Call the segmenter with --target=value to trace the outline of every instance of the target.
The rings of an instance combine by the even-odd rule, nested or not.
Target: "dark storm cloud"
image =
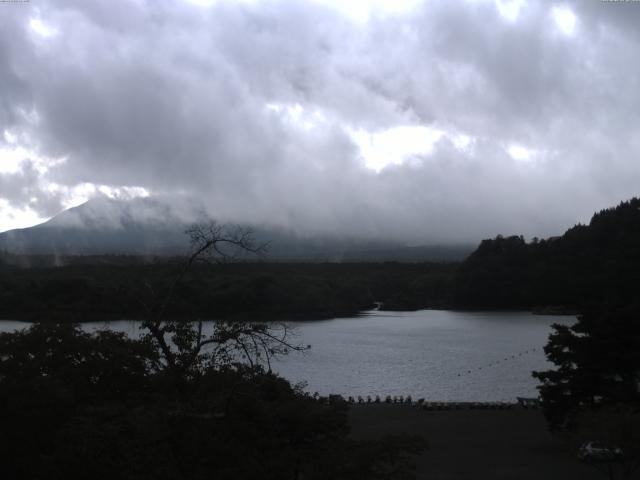
[[[181,1],[136,1],[113,3],[83,0],[4,6],[0,22],[0,128],[20,137],[22,142],[43,157],[67,159],[45,170],[0,176],[0,196],[18,207],[36,196],[48,215],[60,197],[41,189],[49,181],[68,188],[83,182],[113,186],[136,185],[162,195],[191,194],[201,199],[217,217],[287,225],[307,232],[341,232],[394,237],[416,242],[475,240],[497,234],[551,235],[587,218],[592,211],[637,194],[640,102],[639,36],[633,25],[640,5],[620,6],[610,2],[524,3],[515,22],[506,20],[492,1],[429,1],[407,14],[371,16],[367,23],[358,23],[319,3],[275,1],[243,3],[221,1],[206,9]],[[445,132],[433,149],[377,173],[365,167],[348,129],[375,133],[400,125],[421,124]],[[563,33],[553,19],[553,7],[570,7],[578,19],[572,35]],[[34,18],[58,32],[45,39],[28,26]],[[514,159],[507,151],[516,144],[531,151],[530,159]],[[455,142],[462,134],[470,139],[464,149]]]

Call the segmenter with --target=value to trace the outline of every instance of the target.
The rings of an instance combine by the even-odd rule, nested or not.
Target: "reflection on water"
[[[369,312],[362,317],[288,323],[296,327],[297,341],[313,347],[303,354],[295,353],[274,363],[274,369],[293,382],[307,381],[307,390],[323,394],[338,393],[345,395],[410,395],[436,401],[514,401],[516,396],[538,396],[530,371],[548,368],[542,348],[546,343],[552,323],[571,324],[573,317],[539,316],[524,312],[464,312],[425,310],[415,312]],[[135,336],[139,334],[139,322],[86,323],[83,327],[89,330],[108,327]],[[2,321],[0,331],[10,331],[25,325],[18,322]]]
[[[303,341],[313,346],[307,354],[288,357],[276,363],[276,369],[292,381],[308,381],[308,390],[323,393],[335,392],[345,395],[411,395],[415,398],[423,397],[429,400],[484,401],[514,401],[516,396],[537,396],[536,381],[531,376],[532,370],[549,368],[541,348],[546,344],[552,323],[573,323],[573,317],[539,316],[524,312],[463,312],[426,310],[414,312],[371,312],[367,317],[298,323],[298,334]]]

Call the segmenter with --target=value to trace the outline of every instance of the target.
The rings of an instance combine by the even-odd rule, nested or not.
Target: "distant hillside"
[[[103,198],[97,198],[77,207],[66,210],[45,223],[33,227],[8,231],[0,234],[0,249],[14,254],[43,255],[65,255],[174,253],[185,249],[185,237],[182,233],[188,223],[182,220],[183,216],[194,221],[198,218],[204,218],[204,213],[198,213],[195,207],[183,209],[172,208],[166,204],[152,199],[142,198],[125,201]]]
[[[361,311],[374,308],[376,302],[382,302],[385,308],[393,310],[440,308],[448,304],[455,264],[441,263],[264,263],[198,264],[175,291],[171,304],[167,306],[167,314],[177,318],[310,319],[355,315]],[[78,263],[52,268],[13,268],[0,266],[0,318],[36,321],[99,321],[109,319],[139,319],[145,316],[143,302],[150,303],[148,284],[155,291],[163,291],[175,276],[181,265],[174,259],[145,263],[129,263],[126,257],[100,258],[113,263]]]
[[[32,260],[46,264],[69,263],[60,257],[96,255],[183,255],[188,247],[188,239],[184,232],[186,228],[194,223],[210,221],[203,207],[193,202],[184,201],[178,204],[174,204],[151,198],[139,198],[129,201],[99,198],[63,212],[47,222],[33,227],[0,233],[0,252],[4,251],[14,255],[41,256],[37,259],[5,258],[5,263],[30,264]],[[472,251],[472,245],[434,245],[409,247],[395,242],[326,236],[322,237],[305,237],[283,229],[263,226],[251,227],[258,242],[269,242],[267,261],[309,262],[387,262],[460,261]]]
[[[543,308],[551,306],[568,309],[581,309],[592,304],[601,304],[640,301],[640,199],[634,198],[613,208],[603,210],[595,214],[588,225],[577,225],[567,231],[563,236],[529,242],[518,236],[505,237],[499,236],[492,240],[484,240],[459,268],[456,284],[455,304],[469,308]]]

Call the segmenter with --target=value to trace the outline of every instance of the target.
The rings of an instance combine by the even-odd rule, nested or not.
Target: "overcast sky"
[[[467,242],[501,234],[556,235],[599,210],[640,193],[640,2],[467,0],[417,1],[342,1],[32,0],[27,3],[0,3],[0,230],[34,224],[94,196],[184,195],[200,198],[214,216],[227,220],[270,223],[312,233],[342,233],[401,239],[412,243]]]

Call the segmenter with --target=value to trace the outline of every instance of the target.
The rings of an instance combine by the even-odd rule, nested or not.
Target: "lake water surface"
[[[565,316],[539,316],[524,312],[470,312],[423,310],[414,312],[392,312],[372,311],[358,317],[304,322],[287,322],[296,327],[297,342],[312,345],[306,353],[294,353],[275,362],[272,368],[293,382],[307,381],[307,391],[323,394],[334,393],[357,396],[411,395],[433,401],[515,401],[516,396],[537,397],[536,380],[531,377],[531,371],[550,368],[541,348],[546,344],[552,323],[572,324],[576,319]],[[130,321],[84,324],[85,329],[110,328],[137,335],[139,322]],[[11,331],[26,324],[0,320],[0,331]]]

